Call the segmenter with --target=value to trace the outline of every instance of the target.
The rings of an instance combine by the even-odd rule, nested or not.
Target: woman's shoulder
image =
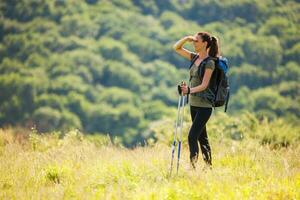
[[[215,67],[215,63],[214,59],[208,59],[208,61],[206,63],[205,67],[208,68],[214,69]]]

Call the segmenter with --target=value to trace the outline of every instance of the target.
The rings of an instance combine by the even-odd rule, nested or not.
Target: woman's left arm
[[[190,87],[190,92],[191,94],[194,93],[200,92],[204,90],[208,87],[209,82],[213,72],[213,69],[207,68],[206,67],[202,83],[199,85],[195,87],[191,88]]]

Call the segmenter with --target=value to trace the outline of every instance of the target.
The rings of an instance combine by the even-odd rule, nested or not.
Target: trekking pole
[[[179,138],[178,149],[177,166],[177,174],[178,174],[180,159],[181,150],[182,138],[183,121],[184,117],[184,111],[185,101],[185,97],[181,92],[180,94],[182,98],[180,99],[183,100],[179,103],[181,104],[180,107],[181,111],[180,112],[180,123],[179,121],[180,125],[180,133]],[[183,85],[186,85],[184,81],[182,81],[181,83],[181,87]]]
[[[171,177],[173,167],[173,163],[175,150],[176,145],[177,133],[178,126],[180,111],[180,104],[182,100],[181,98],[183,97],[180,95],[179,96],[178,105],[177,114],[175,126],[174,133],[174,139],[172,145],[172,156],[171,160],[170,175]]]
[[[182,109],[181,107],[182,113],[180,121],[180,133],[178,147],[178,152],[177,167],[177,175],[178,173],[179,168],[180,156],[181,151],[182,137],[183,121],[184,115],[185,98],[185,97],[186,96],[182,96]]]

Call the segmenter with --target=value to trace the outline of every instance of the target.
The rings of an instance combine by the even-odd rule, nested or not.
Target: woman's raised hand
[[[176,52],[177,53],[189,60],[191,60],[191,56],[192,52],[184,48],[183,49],[183,45],[187,42],[197,41],[195,37],[196,36],[185,36],[182,38],[173,45],[173,48]]]
[[[197,41],[196,37],[194,36],[186,36],[186,40],[189,42]]]

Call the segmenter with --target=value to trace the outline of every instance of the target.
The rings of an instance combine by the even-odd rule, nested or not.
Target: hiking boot
[[[196,154],[195,156],[190,159],[191,165],[193,168],[194,169],[196,169],[196,164],[198,159],[198,155]]]
[[[207,164],[207,163],[203,166],[202,171],[207,172],[208,170],[212,170],[212,165],[211,164]]]

